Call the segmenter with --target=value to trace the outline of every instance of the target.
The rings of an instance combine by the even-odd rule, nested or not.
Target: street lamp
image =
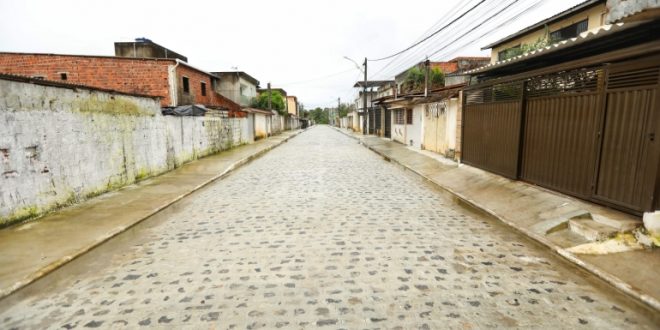
[[[344,58],[354,63],[358,69],[359,70],[364,73],[363,94],[363,107],[364,111],[363,126],[363,135],[366,135],[368,115],[367,104],[367,93],[366,95],[367,89],[367,59],[365,56],[363,66],[364,64],[364,70],[362,70],[357,62],[346,56],[344,56]]]

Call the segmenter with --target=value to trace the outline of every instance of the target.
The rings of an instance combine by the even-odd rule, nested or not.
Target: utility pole
[[[429,84],[429,78],[430,62],[428,58],[428,56],[425,62],[425,82],[424,97],[426,97],[428,96]]]
[[[268,95],[268,109],[271,110],[272,110],[271,99],[271,86],[270,82],[267,83]]]
[[[367,135],[367,122],[368,118],[367,101],[367,59],[365,56],[364,63],[364,75],[363,96],[363,110],[364,114],[363,119],[363,135]]]
[[[340,123],[341,118],[340,117],[340,97],[338,97],[338,104],[336,116],[338,118],[337,120],[339,121],[339,125],[336,126],[341,126]]]

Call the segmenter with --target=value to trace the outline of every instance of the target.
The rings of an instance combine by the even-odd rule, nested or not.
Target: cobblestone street
[[[523,237],[489,219],[485,219],[457,205],[436,190],[331,128],[320,126],[311,129],[226,177],[195,193],[162,214],[144,222],[20,292],[0,302],[0,329],[83,328],[136,328],[140,327],[224,329],[324,328],[333,329],[467,329],[500,327],[559,328],[656,328],[651,318],[628,300]]]

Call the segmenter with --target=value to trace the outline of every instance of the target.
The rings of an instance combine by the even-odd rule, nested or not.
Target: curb
[[[572,253],[563,248],[559,247],[543,237],[531,231],[521,227],[499,215],[493,211],[480,205],[476,202],[465,196],[447,187],[440,184],[414,169],[388,156],[363,142],[361,138],[333,127],[337,131],[360,142],[363,146],[382,157],[411,172],[425,181],[432,184],[456,198],[462,203],[500,222],[546,247],[567,261],[597,277],[626,295],[634,299],[657,312],[660,312],[660,301],[652,297],[637,290],[629,284],[599,268],[578,258]]]
[[[200,184],[157,207],[152,210],[146,215],[138,219],[129,225],[117,228],[106,235],[98,239],[91,244],[76,251],[70,255],[64,256],[40,269],[27,278],[23,280],[16,282],[10,289],[0,293],[0,300],[7,298],[21,289],[33,283],[63,266],[131,228],[186,197],[200,189],[214,182],[227,176],[241,167],[247,164],[304,132],[315,126],[311,126],[300,130],[296,133],[274,144],[235,162],[222,172],[204,181]]]

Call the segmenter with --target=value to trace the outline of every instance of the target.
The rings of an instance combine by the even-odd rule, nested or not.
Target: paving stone
[[[341,134],[325,126],[312,129],[190,197],[162,221],[152,224],[147,220],[117,240],[91,252],[68,277],[66,267],[58,271],[58,280],[8,305],[0,305],[0,327],[21,329],[105,327],[118,328],[224,328],[273,329],[278,328],[379,329],[496,328],[655,328],[653,321],[611,292],[597,286],[547,252],[500,225],[468,212],[435,190]]]

